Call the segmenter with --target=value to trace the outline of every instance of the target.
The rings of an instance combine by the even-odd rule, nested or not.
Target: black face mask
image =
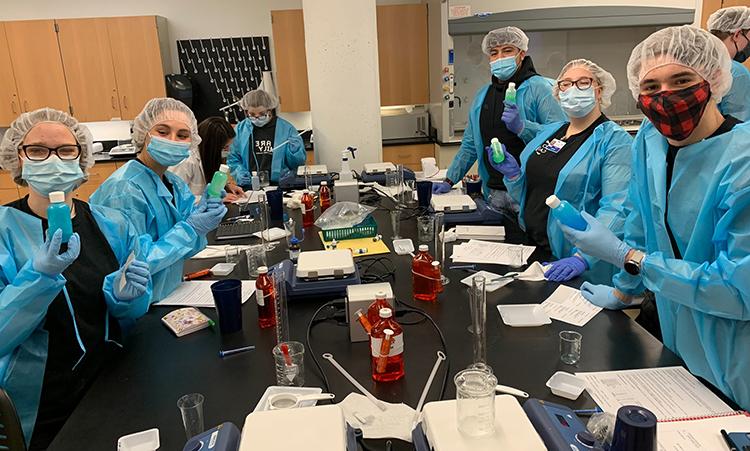
[[[740,63],[744,63],[750,56],[750,40],[743,32],[743,36],[748,40],[748,44],[740,51],[737,47],[736,41],[735,46],[737,50],[736,54],[733,59]]]

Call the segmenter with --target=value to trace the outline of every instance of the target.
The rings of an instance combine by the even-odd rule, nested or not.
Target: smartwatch
[[[624,263],[624,268],[626,272],[632,275],[636,276],[640,274],[642,262],[646,254],[638,250],[633,250],[630,257]]]

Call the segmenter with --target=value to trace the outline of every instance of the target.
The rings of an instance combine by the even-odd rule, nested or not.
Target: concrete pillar
[[[329,170],[336,171],[340,168],[341,151],[351,145],[359,149],[356,158],[351,163],[352,168],[360,171],[363,164],[382,161],[382,133],[380,117],[380,103],[376,8],[376,0],[303,0],[308,81],[316,158],[318,163],[327,165]]]

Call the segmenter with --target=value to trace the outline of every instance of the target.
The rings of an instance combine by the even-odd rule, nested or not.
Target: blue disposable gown
[[[297,167],[305,164],[306,156],[303,141],[292,124],[280,117],[277,117],[274,139],[274,147],[281,146],[273,151],[270,177],[272,182],[277,182],[291,172],[296,174]],[[236,126],[236,136],[230,147],[230,152],[227,160],[232,176],[236,181],[246,177],[250,179],[250,155],[249,150],[253,137],[253,125],[248,119],[244,119]],[[285,141],[289,141],[282,145]]]
[[[10,207],[0,207],[0,271],[0,385],[10,394],[18,412],[27,443],[31,438],[38,410],[48,350],[48,335],[43,326],[48,307],[67,283],[63,275],[53,277],[37,272],[33,267],[32,258],[43,243],[42,223],[39,219]],[[138,259],[144,259],[136,231],[122,213],[117,211],[92,205],[91,211],[121,267],[132,251]],[[114,284],[118,278],[116,272],[105,277],[102,289],[107,304],[108,314],[119,321],[124,328],[147,312],[152,291],[151,284],[143,295],[130,301],[118,301],[114,296]]]
[[[530,142],[540,131],[545,124],[567,120],[565,115],[552,94],[552,80],[536,75],[525,80],[518,88],[516,96],[516,102],[519,108],[519,112],[524,124],[524,129],[519,136],[525,143]],[[486,184],[489,179],[489,171],[483,158],[484,146],[480,126],[480,116],[481,108],[491,84],[487,84],[478,90],[470,109],[468,122],[460,148],[450,165],[447,172],[447,178],[455,182],[460,181],[477,160],[478,162],[478,171],[483,184],[483,193],[486,198],[489,194],[489,189]]]
[[[632,138],[624,129],[610,120],[596,127],[590,137],[585,141],[559,173],[554,192],[560,199],[566,200],[579,210],[584,210],[596,217],[619,237],[623,237],[624,217],[621,210],[631,176],[630,166]],[[521,155],[521,175],[513,181],[504,179],[508,192],[520,206],[519,223],[525,229],[524,214],[528,179],[525,178],[526,165],[531,155],[562,126],[562,121],[545,126],[536,137],[527,145]],[[548,215],[547,234],[553,255],[558,259],[572,256],[576,251],[565,238],[557,222],[552,215]],[[617,270],[615,266],[581,253],[590,268],[583,276],[594,283],[609,283]]]
[[[96,191],[90,198],[91,203],[117,209],[127,216],[141,235],[142,245],[149,250],[146,257],[152,277],[154,286],[152,302],[157,302],[167,296],[181,283],[183,276],[183,261],[206,247],[206,237],[198,235],[192,226],[186,222],[194,207],[195,198],[186,183],[178,176],[168,171],[164,175],[173,186],[174,197],[155,172],[139,162],[130,161],[113,173]]]
[[[719,106],[720,111],[726,115],[730,115],[744,122],[750,120],[750,70],[740,63],[736,61],[732,61],[731,71],[732,77],[732,84],[728,93],[724,95]]]
[[[623,271],[614,277],[615,287],[629,294],[640,294],[645,287],[655,293],[664,344],[684,360],[691,372],[708,380],[745,409],[750,409],[750,254],[750,153],[746,150],[750,137],[750,124],[739,124],[731,131],[682,148],[677,154],[669,196],[668,220],[682,258],[675,258],[665,226],[664,216],[666,201],[666,156],[668,143],[647,119],[641,127],[633,145],[633,175],[624,209],[629,212],[625,226],[625,241],[632,247],[646,252],[640,277],[632,276]]]

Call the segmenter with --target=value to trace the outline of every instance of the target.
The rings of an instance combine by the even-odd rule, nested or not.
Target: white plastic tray
[[[551,320],[543,307],[539,304],[521,304],[517,305],[498,305],[497,307],[505,324],[512,327],[535,327],[550,324]]]
[[[567,372],[559,371],[551,376],[546,385],[555,395],[575,401],[586,388],[586,384],[585,380]]]
[[[304,387],[282,386],[269,386],[264,393],[252,412],[264,411],[269,410],[268,405],[268,400],[270,396],[279,393],[287,393],[304,396],[305,395],[310,395],[319,394],[323,392],[322,388],[318,387]],[[305,401],[300,403],[299,407],[308,407],[315,406],[318,401]]]

